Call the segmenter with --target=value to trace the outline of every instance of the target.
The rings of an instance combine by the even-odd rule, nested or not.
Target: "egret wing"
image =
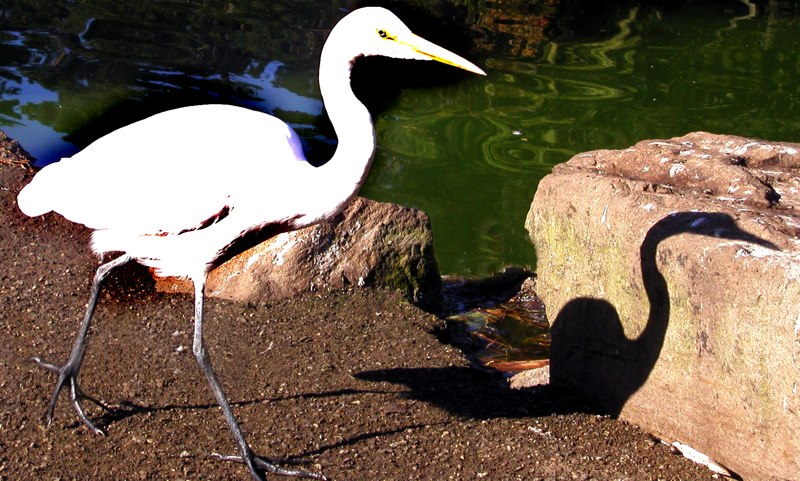
[[[290,127],[269,115],[237,107],[221,105],[206,105],[171,110],[119,129],[99,139],[74,156],[45,168],[32,180],[28,204],[44,211],[53,210],[72,220],[96,229],[117,229],[142,234],[177,233],[195,228],[227,209],[236,208],[236,200],[252,190],[281,184],[284,171],[295,170],[297,162],[305,162],[299,140]]]

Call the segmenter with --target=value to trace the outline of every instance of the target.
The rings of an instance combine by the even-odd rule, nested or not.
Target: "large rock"
[[[208,279],[206,291],[207,295],[240,301],[273,301],[285,299],[306,292],[340,289],[352,286],[374,286],[400,289],[410,301],[427,309],[436,310],[441,302],[441,279],[433,253],[431,228],[428,217],[424,212],[390,203],[381,203],[357,197],[345,211],[326,222],[302,230],[282,233],[239,254],[212,271]],[[173,278],[157,279],[156,288],[166,292],[192,292],[189,282]]]
[[[571,387],[597,400],[611,413],[640,425],[669,440],[684,442],[751,479],[800,478],[800,231],[800,145],[698,133],[678,138],[641,142],[626,150],[588,152],[556,167],[539,185],[525,224],[538,253],[537,289],[553,322],[551,378],[554,383]]]

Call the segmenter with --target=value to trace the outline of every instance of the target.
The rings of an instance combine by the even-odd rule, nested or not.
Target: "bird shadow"
[[[670,318],[670,296],[666,280],[657,265],[658,245],[669,237],[684,234],[707,236],[750,243],[777,250],[777,246],[739,228],[733,218],[727,214],[700,212],[678,212],[661,219],[648,230],[640,248],[640,259],[643,281],[649,304],[649,313],[644,330],[634,340],[627,337],[617,309],[606,300],[594,298],[576,298],[567,303],[560,311],[553,322],[550,372],[551,384],[534,388],[511,390],[499,375],[471,368],[454,367],[436,368],[409,368],[368,371],[357,374],[358,379],[404,385],[409,389],[404,396],[436,405],[458,416],[475,419],[534,416],[582,412],[618,416],[628,399],[645,383],[660,357]]]
[[[98,427],[105,428],[125,419],[145,414],[178,411],[192,411],[215,410],[219,407],[217,403],[173,404],[169,403],[165,404],[150,405],[128,400],[122,400],[112,405],[91,396],[83,394],[84,398],[102,409],[102,413],[93,420]],[[310,393],[303,393],[292,395],[236,401],[230,401],[231,406],[241,407],[298,400],[362,395],[367,394],[385,394],[385,391],[354,389],[341,389],[329,391]],[[82,425],[77,421],[72,427],[79,429]]]
[[[551,379],[554,384],[577,387],[581,392],[591,393],[607,414],[617,417],[631,396],[644,385],[659,359],[670,321],[670,295],[667,282],[657,265],[658,245],[672,236],[690,234],[744,242],[778,250],[777,246],[739,228],[733,217],[722,213],[696,212],[677,212],[662,218],[649,229],[640,247],[640,263],[643,286],[649,303],[649,312],[644,328],[635,339],[628,339],[618,311],[614,305],[603,299],[582,297],[571,300],[559,311],[553,323],[551,354]]]
[[[413,368],[400,368],[365,371],[353,375],[358,379],[373,382],[387,383],[406,386],[407,391],[398,394],[403,397],[437,406],[458,417],[479,420],[498,418],[517,418],[579,412],[595,412],[598,408],[573,392],[549,385],[520,389],[509,389],[503,377],[496,373],[469,367],[449,366],[447,367]]]
[[[212,403],[148,405],[127,400],[121,401],[117,404],[111,405],[90,396],[84,395],[85,399],[102,408],[102,414],[95,419],[96,426],[103,429],[127,418],[148,414],[153,414],[177,411],[205,411],[218,409],[218,404]],[[326,452],[352,446],[370,439],[393,435],[411,430],[426,429],[441,423],[427,423],[405,424],[400,427],[380,429],[361,433],[332,443],[321,445],[314,449],[288,455],[283,458],[265,458],[270,462],[291,465],[305,465],[311,463],[310,459]],[[245,400],[230,402],[231,406],[238,408],[255,405],[268,404],[326,398],[340,398],[348,396],[360,396],[372,394],[384,395],[395,393],[395,391],[346,388],[321,392],[301,393],[291,395]],[[70,428],[79,430],[82,426],[81,422],[75,422]]]

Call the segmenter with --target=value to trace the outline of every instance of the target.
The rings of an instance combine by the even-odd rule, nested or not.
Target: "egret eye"
[[[387,38],[388,36],[387,32],[385,30],[379,29],[377,32],[380,37],[383,38]]]

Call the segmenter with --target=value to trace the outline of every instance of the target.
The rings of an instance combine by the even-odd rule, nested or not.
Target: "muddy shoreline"
[[[484,479],[711,479],[712,473],[673,453],[670,448],[635,427],[596,413],[588,402],[547,387],[510,391],[504,378],[473,369],[460,351],[441,341],[447,337],[442,320],[411,305],[394,292],[360,289],[306,296],[274,304],[243,304],[208,299],[206,337],[211,357],[253,447],[262,455],[292,460],[333,480]],[[0,480],[137,480],[195,480],[250,479],[244,467],[210,458],[212,452],[231,454],[235,449],[220,412],[191,353],[191,297],[156,293],[146,271],[131,265],[112,275],[100,301],[81,378],[83,389],[108,404],[109,412],[89,405],[89,415],[108,433],[97,437],[81,425],[62,395],[52,427],[44,427],[43,419],[55,378],[29,360],[34,355],[56,363],[64,361],[72,344],[97,262],[88,249],[89,231],[52,214],[29,220],[16,209],[15,194],[30,175],[17,166],[0,165],[0,261],[3,265],[0,292],[0,385],[4,394],[0,410]]]

